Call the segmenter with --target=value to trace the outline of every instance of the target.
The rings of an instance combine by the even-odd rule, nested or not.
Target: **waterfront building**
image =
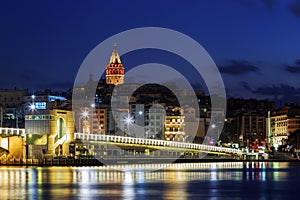
[[[165,121],[165,130],[164,135],[166,140],[176,141],[180,141],[181,142],[185,141],[185,137],[184,126],[185,126],[184,121],[184,116],[166,116]]]
[[[83,133],[102,134],[106,134],[107,126],[107,110],[104,108],[95,108],[94,105],[91,107],[86,107],[82,108],[81,112],[79,112],[75,113],[75,119],[77,119],[76,123],[77,131]]]
[[[102,108],[96,108],[92,114],[92,133],[99,134],[106,134],[107,124],[107,114],[106,109]]]
[[[25,158],[26,151],[25,144],[24,136],[21,137],[17,136],[7,136],[3,134],[1,134],[0,137],[0,164],[5,164],[8,162],[13,161],[17,163],[21,163],[21,160],[24,160]]]
[[[185,139],[185,135],[186,137],[184,129],[185,125],[183,109],[179,107],[167,107],[167,114],[165,117],[164,132],[164,136],[166,140],[184,142],[186,138]]]
[[[155,105],[151,105],[150,110],[149,108],[147,113],[146,111],[146,123],[145,121],[146,128],[145,132],[146,136],[146,138],[158,138],[162,139],[164,135],[164,128],[166,113],[164,106],[165,105],[156,104]]]
[[[240,145],[252,146],[262,145],[266,145],[270,143],[269,138],[268,124],[267,111],[275,109],[275,102],[264,100],[251,99],[229,98],[227,101],[227,121],[225,121],[222,138],[229,142],[240,143]]]
[[[272,111],[270,114],[270,124],[269,122],[270,129],[269,127],[270,133],[270,141],[272,145],[277,149],[280,145],[284,145],[286,140],[287,140],[289,135],[296,131],[300,129],[300,107],[296,105],[288,105],[283,108],[276,110]]]
[[[142,104],[131,104],[130,107],[130,112],[132,117],[134,121],[135,127],[136,137],[143,138],[157,138],[162,139],[163,137],[165,118],[165,110],[163,105],[155,104],[150,104],[146,105]]]
[[[28,113],[25,117],[26,141],[28,146],[27,153],[27,158],[43,158],[44,156],[65,155],[69,155],[69,144],[74,138],[74,124],[73,113],[72,111],[57,109],[46,109],[44,110],[38,110],[29,114]]]
[[[266,117],[264,114],[252,112],[242,112],[244,113],[240,113],[237,117],[237,128],[239,135],[239,139],[244,141],[246,146],[254,146],[265,145],[267,141],[266,128]]]

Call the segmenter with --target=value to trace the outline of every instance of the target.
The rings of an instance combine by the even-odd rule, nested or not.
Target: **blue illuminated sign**
[[[35,109],[46,109],[46,102],[35,102]]]
[[[48,97],[48,101],[51,102],[58,100],[63,101],[68,100],[64,97],[58,96],[54,96],[50,95]]]

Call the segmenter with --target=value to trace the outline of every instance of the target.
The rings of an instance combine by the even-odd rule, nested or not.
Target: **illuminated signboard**
[[[35,102],[35,109],[46,109],[46,102]]]
[[[68,100],[64,97],[58,96],[54,96],[50,95],[48,97],[48,101],[50,102],[57,101],[55,100],[63,101]]]

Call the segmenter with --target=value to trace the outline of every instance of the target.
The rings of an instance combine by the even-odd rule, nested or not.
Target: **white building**
[[[146,122],[147,126],[146,127],[145,134],[146,132],[146,138],[155,138],[160,135],[162,136],[164,131],[164,126],[166,113],[164,108],[162,105],[156,104],[154,105],[152,105],[149,110],[148,115]]]
[[[300,129],[300,109],[299,107],[291,106],[287,106],[283,108],[272,112],[270,116],[270,121],[269,126],[271,127],[266,129],[270,131],[270,143],[276,148],[284,144],[286,139],[288,139],[288,136],[298,129]]]

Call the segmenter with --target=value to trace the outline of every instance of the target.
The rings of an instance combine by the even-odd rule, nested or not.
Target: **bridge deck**
[[[102,135],[92,134],[74,133],[74,138],[90,141],[95,141],[110,142],[118,144],[119,143],[126,144],[147,145],[151,146],[168,147],[180,149],[187,149],[204,151],[213,152],[227,153],[234,154],[242,154],[241,150],[222,147],[220,147],[209,145],[191,143],[181,142],[152,139],[137,138],[131,137],[118,136],[110,135]]]

